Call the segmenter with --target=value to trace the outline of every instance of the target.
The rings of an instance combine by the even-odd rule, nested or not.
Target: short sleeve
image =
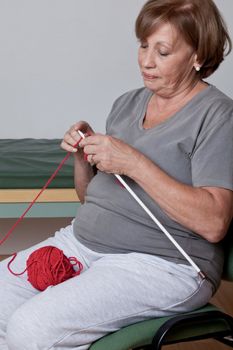
[[[196,146],[191,159],[192,175],[193,186],[197,187],[204,186],[219,187],[233,190],[233,115],[224,120],[220,120],[210,127],[197,138]]]
[[[112,106],[109,114],[107,118],[105,128],[106,134],[110,135],[108,134],[110,134],[110,130],[113,116],[113,112],[117,104],[117,100],[115,101],[114,102]]]

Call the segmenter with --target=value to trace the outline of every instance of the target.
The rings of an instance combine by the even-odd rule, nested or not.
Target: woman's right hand
[[[66,151],[74,153],[81,153],[83,154],[82,148],[78,148],[76,145],[81,141],[81,137],[78,132],[78,130],[82,131],[85,135],[94,135],[94,131],[93,130],[87,122],[83,121],[79,121],[70,127],[70,128],[65,134],[63,139],[61,143],[61,148],[65,150]]]
[[[84,203],[87,187],[89,183],[95,174],[94,173],[92,168],[89,163],[85,160],[86,158],[82,148],[78,146],[80,140],[81,142],[81,137],[78,132],[79,129],[84,135],[94,135],[94,131],[87,122],[83,121],[79,121],[70,127],[70,128],[65,134],[63,139],[61,143],[61,148],[68,152],[73,153],[74,157],[74,182],[77,194],[81,203]]]

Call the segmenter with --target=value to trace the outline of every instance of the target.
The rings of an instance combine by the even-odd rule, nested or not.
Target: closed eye
[[[169,55],[169,53],[167,52],[159,52],[160,56],[164,56],[165,57]]]
[[[140,48],[147,48],[148,46],[149,45],[145,42],[141,42],[140,40]]]

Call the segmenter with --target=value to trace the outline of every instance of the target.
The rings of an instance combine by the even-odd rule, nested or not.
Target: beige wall
[[[144,0],[44,0],[0,0],[0,94],[1,98],[0,109],[0,138],[45,137],[51,138],[63,136],[65,130],[77,120],[84,119],[89,121],[95,130],[100,132],[104,131],[105,121],[113,102],[117,96],[126,91],[141,86],[142,82],[137,65],[137,43],[134,33],[134,21]],[[233,85],[231,81],[233,74],[233,54],[230,55],[211,81],[233,98]],[[233,0],[215,0],[225,18],[233,37]]]
[[[53,234],[58,229],[67,225],[71,222],[70,218],[60,218],[56,219],[24,219],[17,227],[12,233],[8,240],[4,242],[4,244],[0,246],[0,254],[11,254],[13,253],[29,247],[45,239]],[[4,237],[16,220],[12,219],[0,219],[0,238]]]

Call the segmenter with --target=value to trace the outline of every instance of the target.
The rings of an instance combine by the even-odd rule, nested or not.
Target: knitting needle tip
[[[85,140],[85,135],[79,130],[77,131],[83,140],[84,138]]]

